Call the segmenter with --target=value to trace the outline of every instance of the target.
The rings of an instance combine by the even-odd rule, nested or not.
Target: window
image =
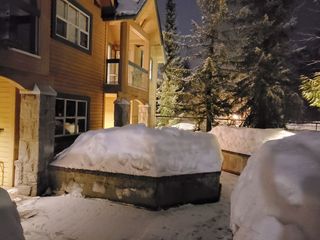
[[[72,44],[73,45],[85,50],[90,50],[90,37],[91,19],[92,19],[91,15],[80,6],[76,3],[72,4],[70,0],[56,0],[56,11],[54,15],[55,17],[54,22],[55,26],[53,35],[60,39]]]
[[[84,100],[58,98],[56,99],[55,120],[56,124],[55,131],[55,136],[62,136],[75,135],[87,131],[87,125],[88,117],[87,119],[88,111],[88,101]]]
[[[11,47],[34,54],[38,54],[38,19],[40,15],[40,12],[37,7],[37,0],[15,0],[7,1],[9,0],[4,0],[4,2],[0,4],[0,41]]]
[[[115,85],[119,84],[119,69],[120,59],[119,61],[120,56],[120,52],[117,46],[109,44],[108,45],[108,50],[107,69],[107,84],[111,85]]]

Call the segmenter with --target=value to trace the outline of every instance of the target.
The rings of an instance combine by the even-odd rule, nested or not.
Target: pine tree
[[[169,63],[176,58],[179,54],[179,47],[177,37],[176,16],[176,5],[175,0],[167,0],[166,7],[166,15],[165,30],[163,34],[164,40],[164,48],[166,53],[167,59],[167,63]]]
[[[246,0],[237,0],[238,6],[234,7],[234,13],[231,22],[234,26],[234,31],[237,35],[238,40],[237,45],[241,50],[241,61],[234,66],[240,72],[242,77],[237,83],[235,98],[240,100],[241,107],[240,112],[248,114],[244,125],[258,128],[279,127],[284,127],[285,122],[289,111],[287,110],[288,103],[295,103],[297,109],[302,105],[298,92],[298,84],[297,77],[290,62],[290,53],[289,38],[286,32],[287,23],[290,19],[290,15],[292,0],[286,0],[260,1]]]
[[[225,0],[216,1],[206,0],[198,0],[198,4],[202,13],[202,21],[200,25],[195,23],[193,42],[195,42],[194,47],[197,51],[196,56],[202,59],[202,64],[195,70],[193,75],[190,78],[189,107],[190,107],[189,111],[198,119],[206,120],[207,125],[206,130],[210,131],[212,126],[211,125],[215,120],[218,117],[228,113],[229,105],[227,100],[228,82],[226,76],[226,54],[220,40],[220,27],[226,15],[227,11]]]
[[[311,79],[305,76],[302,76],[301,78],[303,82],[302,83],[301,88],[303,95],[304,98],[309,101],[310,105],[313,106],[320,108],[320,73],[315,73],[313,77]]]
[[[200,125],[204,118],[207,122],[207,131],[211,131],[211,123],[214,122],[216,116],[219,116],[227,112],[229,105],[227,101],[224,96],[225,88],[225,83],[221,80],[221,76],[219,76],[219,72],[216,68],[212,58],[208,57],[192,76],[191,85],[191,96],[190,100],[191,112],[198,120],[198,125]]]
[[[164,74],[165,76],[163,80],[160,84],[158,90],[158,113],[160,117],[157,124],[159,126],[164,126],[170,124],[170,119],[176,116],[180,113],[182,108],[180,103],[181,97],[181,93],[183,90],[183,82],[182,80],[186,70],[184,69],[183,65],[183,61],[180,56],[179,37],[177,32],[176,21],[176,5],[174,0],[168,0],[166,6],[166,16],[165,31],[163,32],[164,46],[167,58],[166,63],[164,67]]]

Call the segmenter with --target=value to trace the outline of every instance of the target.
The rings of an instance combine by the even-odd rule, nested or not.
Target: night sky
[[[201,18],[199,10],[199,8],[197,5],[196,0],[176,0],[176,5],[177,25],[179,33],[184,34],[190,34],[192,30],[192,26],[191,24],[192,20],[197,21],[195,22],[200,22]],[[159,13],[162,25],[162,30],[164,30],[165,17],[166,13],[165,11],[165,7],[167,0],[157,0],[159,9]]]

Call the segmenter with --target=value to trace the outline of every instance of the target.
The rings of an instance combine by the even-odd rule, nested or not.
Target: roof
[[[116,8],[112,11],[103,11],[103,12],[102,16],[104,20],[108,20],[125,19],[135,17],[140,11],[143,7],[147,0],[118,0],[117,3]]]

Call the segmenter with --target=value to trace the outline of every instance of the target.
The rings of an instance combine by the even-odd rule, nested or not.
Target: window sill
[[[19,49],[13,48],[9,48],[10,50],[24,55],[34,58],[39,59],[41,59],[41,56],[27,52]]]

